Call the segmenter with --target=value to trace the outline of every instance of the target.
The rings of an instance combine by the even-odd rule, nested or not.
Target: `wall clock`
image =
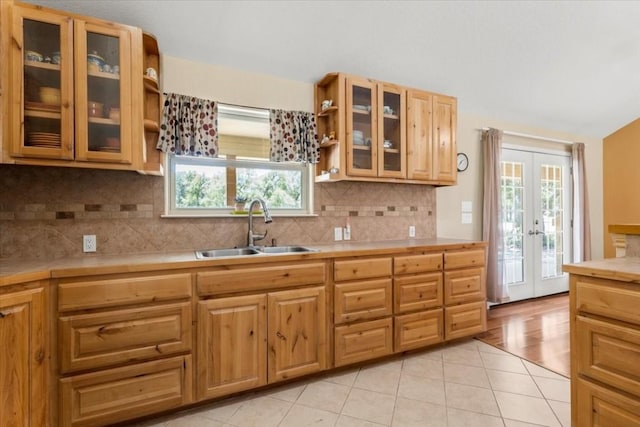
[[[468,156],[464,153],[458,153],[457,156],[457,171],[460,172],[464,171],[468,168],[469,164]]]

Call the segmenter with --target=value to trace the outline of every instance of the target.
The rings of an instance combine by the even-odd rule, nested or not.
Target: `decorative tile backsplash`
[[[161,218],[164,207],[164,181],[162,177],[145,176],[130,172],[64,168],[0,165],[0,258],[30,259],[39,258],[43,259],[92,255],[82,254],[82,234],[97,235],[97,254],[114,254],[152,252],[166,252],[238,246],[246,243],[247,218]],[[351,240],[356,241],[372,241],[408,238],[409,225],[415,225],[417,238],[436,237],[435,190],[432,186],[352,182],[315,184],[314,209],[318,217],[275,217],[272,224],[255,223],[258,231],[268,230],[267,245],[275,238],[278,245],[329,243],[333,241],[333,227],[345,226],[348,216],[351,226]]]

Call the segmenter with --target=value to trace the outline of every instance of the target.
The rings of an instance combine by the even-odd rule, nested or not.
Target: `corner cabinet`
[[[10,139],[4,143],[2,162],[9,163],[111,169],[144,170],[146,151],[143,126],[147,94],[144,90],[143,65],[147,55],[143,55],[143,33],[138,28],[66,13],[27,4],[9,2],[11,6],[2,10],[12,16],[10,30],[10,68],[6,77],[9,81],[9,113],[2,116],[9,121]],[[160,114],[156,107],[152,114]]]
[[[414,90],[384,82],[332,72],[315,85],[316,110],[321,151],[320,163],[317,168],[316,182],[348,180],[443,185],[454,185],[457,179],[455,166],[456,146],[456,98]]]

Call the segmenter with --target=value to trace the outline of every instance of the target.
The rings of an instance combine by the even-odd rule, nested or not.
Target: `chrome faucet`
[[[253,228],[253,208],[255,204],[260,204],[262,208],[264,215],[265,223],[272,223],[272,218],[268,208],[264,200],[260,198],[256,198],[249,203],[248,208],[248,234],[247,245],[251,247],[255,246],[255,241],[264,239],[267,235],[267,231],[263,234],[254,233]]]

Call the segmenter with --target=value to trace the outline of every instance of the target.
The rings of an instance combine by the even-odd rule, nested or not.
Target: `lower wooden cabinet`
[[[48,391],[48,355],[45,338],[45,292],[43,287],[4,294],[0,294],[0,426],[49,426],[47,419]]]
[[[180,356],[75,376],[61,379],[59,383],[60,413],[60,426],[92,426],[109,424],[178,407],[192,402],[192,371],[191,356]]]
[[[377,320],[335,327],[334,352],[335,366],[342,366],[361,361],[372,359],[393,353],[393,322],[391,317]]]
[[[198,363],[197,376],[197,396],[199,400],[216,397],[261,386],[267,383],[266,362],[266,294],[198,301],[198,315],[197,350]]]
[[[577,392],[577,399],[571,404],[577,408],[577,423],[574,427],[589,427],[593,426],[612,427],[640,427],[640,400],[604,387],[599,386],[585,379],[578,378],[575,385]]]
[[[444,338],[443,325],[443,308],[398,316],[395,317],[394,332],[394,348],[396,352],[404,351],[418,348],[442,342]]]
[[[485,300],[476,302],[448,307],[444,307],[444,337],[448,340],[469,336],[486,331],[486,321],[487,309]]]

